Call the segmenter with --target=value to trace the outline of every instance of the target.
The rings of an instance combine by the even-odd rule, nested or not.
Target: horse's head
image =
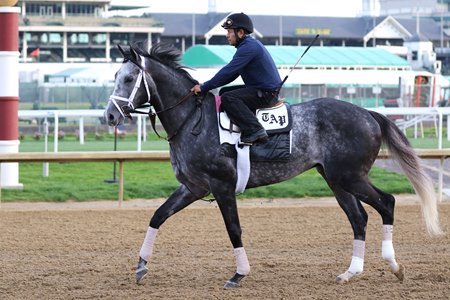
[[[145,58],[137,54],[133,47],[122,48],[119,44],[118,47],[124,58],[122,65],[115,75],[115,86],[112,94],[109,99],[104,115],[104,116],[109,126],[115,126],[124,121],[125,117],[131,118],[131,112],[146,103],[150,102],[152,90],[155,90],[155,85],[153,79],[145,70]]]

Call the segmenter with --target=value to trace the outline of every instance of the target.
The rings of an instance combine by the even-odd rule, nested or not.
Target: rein
[[[141,71],[140,71],[133,90],[128,99],[120,96],[111,95],[109,99],[122,115],[122,117],[132,119],[131,113],[144,114],[148,114],[151,124],[153,130],[159,138],[169,141],[175,136],[176,136],[180,128],[182,128],[189,118],[186,118],[185,120],[174,133],[164,138],[156,131],[156,116],[161,113],[166,112],[176,107],[194,95],[194,92],[190,91],[178,101],[174,104],[166,108],[156,111],[155,110],[151,102],[151,95],[148,83],[145,78],[145,74],[149,74],[145,69],[145,60],[143,56],[140,56],[142,64],[140,64],[136,61],[129,58],[124,60],[124,62],[129,61],[136,65]],[[140,87],[142,79],[143,80],[147,95],[147,102],[137,107],[134,106],[133,101],[137,92]],[[192,113],[201,106],[201,98],[197,98],[197,104]],[[149,107],[149,112],[140,111],[137,109]],[[117,101],[127,102],[128,103],[120,107]],[[196,124],[195,127],[198,125],[202,117],[200,119]],[[193,132],[193,134],[198,135],[197,131]]]
[[[167,137],[163,137],[157,132],[156,127],[156,116],[161,113],[168,111],[176,107],[195,94],[191,91],[183,97],[177,102],[173,105],[164,109],[157,111],[156,112],[151,104],[150,103],[150,108],[148,112],[144,112],[136,110],[136,109],[146,107],[146,105],[145,104],[141,106],[138,107],[132,111],[133,113],[146,114],[149,116],[150,122],[153,130],[159,138],[169,141],[174,137],[176,136],[179,130],[180,127],[181,129],[188,120],[188,118],[187,117],[184,121],[175,132]],[[199,103],[201,106],[201,102],[197,101],[197,105],[191,113],[192,114],[198,107],[199,109]]]

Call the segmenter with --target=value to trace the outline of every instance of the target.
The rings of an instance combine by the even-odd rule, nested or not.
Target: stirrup
[[[242,142],[239,140],[238,145],[238,147],[243,148],[245,146],[252,146],[253,144],[254,143]]]

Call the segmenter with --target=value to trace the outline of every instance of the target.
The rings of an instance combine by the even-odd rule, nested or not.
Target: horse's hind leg
[[[352,257],[350,265],[347,271],[337,276],[336,281],[338,283],[346,283],[353,277],[362,273],[364,265],[365,243],[366,228],[368,219],[368,215],[359,201],[351,194],[346,191],[339,185],[335,185],[331,187],[340,206],[346,214],[351,224],[354,234]]]
[[[390,264],[390,268],[393,273],[401,282],[404,280],[405,268],[402,264],[398,263],[395,258],[395,252],[393,246],[393,230],[394,214],[395,198],[390,194],[386,193],[371,184],[370,186],[379,196],[378,198],[370,197],[363,201],[371,206],[381,215],[383,224],[382,227],[382,258]]]
[[[156,211],[152,217],[144,240],[139,253],[139,260],[136,271],[136,282],[140,283],[147,274],[148,270],[147,266],[146,266],[152,255],[153,247],[159,227],[171,216],[184,208],[198,199],[206,195],[208,192],[201,192],[200,196],[194,194],[182,184]]]
[[[358,180],[354,180],[345,187],[348,190],[360,200],[374,208],[380,215],[382,219],[382,257],[389,263],[391,270],[400,281],[403,281],[404,277],[404,266],[398,263],[395,258],[395,253],[392,240],[393,232],[395,198],[391,195],[370,184],[367,180],[362,179]]]

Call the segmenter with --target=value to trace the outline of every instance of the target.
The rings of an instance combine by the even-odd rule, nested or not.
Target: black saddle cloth
[[[267,142],[263,143],[256,143],[250,147],[250,161],[280,161],[285,162],[290,159],[290,151],[291,148],[290,143],[290,131],[288,132],[272,134],[269,134],[269,138]]]

